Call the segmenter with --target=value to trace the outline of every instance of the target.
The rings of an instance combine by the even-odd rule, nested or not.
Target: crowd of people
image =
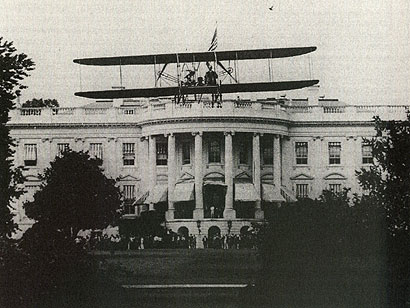
[[[197,236],[193,235],[185,235],[176,233],[168,229],[165,234],[161,236],[156,236],[150,235],[142,236],[130,235],[128,236],[117,233],[110,234],[98,232],[90,232],[86,234],[82,234],[77,237],[77,243],[82,244],[86,249],[106,251],[154,249],[158,248],[165,249],[197,249]],[[199,238],[202,243],[203,248],[224,249],[254,249],[258,248],[257,239],[256,235],[252,233],[237,235],[230,234],[221,236],[219,233],[211,237],[204,235]]]
[[[256,235],[252,233],[246,233],[248,234],[235,235],[231,234],[222,236],[218,235],[208,238],[207,236],[203,236],[202,240],[204,249],[205,248],[228,249],[254,249],[258,248],[258,243]]]

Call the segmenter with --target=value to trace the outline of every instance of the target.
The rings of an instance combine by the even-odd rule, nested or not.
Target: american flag
[[[214,34],[212,38],[210,47],[209,47],[208,51],[214,51],[217,47],[217,28],[216,26]]]

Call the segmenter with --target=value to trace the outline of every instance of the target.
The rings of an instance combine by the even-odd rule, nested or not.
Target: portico
[[[172,132],[165,134],[153,134],[142,140],[142,144],[148,141],[148,159],[148,166],[144,166],[150,173],[142,175],[147,178],[147,189],[151,195],[156,194],[159,187],[167,188],[167,203],[166,220],[168,226],[180,226],[190,222],[213,220],[218,225],[231,221],[232,222],[248,219],[259,221],[264,219],[264,212],[262,208],[262,202],[278,202],[268,198],[264,198],[268,193],[262,194],[262,171],[271,169],[272,181],[270,186],[280,190],[281,184],[281,142],[282,138],[281,134],[247,132],[231,130],[220,131],[198,130],[188,134],[184,132]],[[166,165],[158,165],[158,155],[163,155],[161,148],[157,143],[158,138],[166,139]],[[261,150],[261,137],[265,140],[270,140],[271,149]],[[144,202],[150,201],[148,209],[153,211],[155,198],[149,197]],[[265,165],[261,157],[265,159],[272,152],[271,162]],[[212,193],[221,194],[223,199],[217,196],[213,197],[203,195]],[[244,212],[243,206],[248,206],[246,217],[242,217]],[[221,189],[208,189],[213,186]],[[191,232],[198,228],[189,228]],[[243,140],[252,141],[247,143]],[[237,212],[240,206],[241,210]]]

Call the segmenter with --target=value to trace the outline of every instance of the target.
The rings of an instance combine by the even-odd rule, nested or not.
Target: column
[[[114,175],[114,177],[118,177],[118,172],[119,164],[123,166],[122,159],[118,162],[117,157],[123,158],[122,157],[122,151],[119,154],[119,150],[117,147],[117,138],[110,137],[108,138],[107,139],[107,150],[104,154],[104,162],[106,165],[108,170],[111,175]],[[121,145],[120,145],[120,150],[122,150]]]
[[[144,136],[140,138],[140,142],[138,148],[138,168],[141,180],[140,194],[141,193],[145,193],[148,189],[149,191],[149,172],[147,167],[149,166],[149,141],[148,137]]]
[[[261,171],[260,148],[260,134],[258,133],[254,133],[253,136],[252,158],[253,162],[253,182],[257,195],[261,198],[262,198],[261,189]],[[258,219],[264,219],[264,213],[261,207],[261,200],[257,200],[255,206],[255,218]]]
[[[152,193],[156,184],[157,171],[156,162],[156,137],[152,135],[151,134],[149,141],[149,177],[150,175],[149,182],[149,188],[150,194]],[[149,206],[149,210],[154,210],[154,204],[150,203]]]
[[[171,201],[173,197],[173,193],[175,185],[176,164],[175,145],[175,135],[173,134],[169,134],[168,137],[168,192],[168,209],[166,213],[166,220],[170,220],[174,219],[174,203],[175,202]]]
[[[203,195],[202,191],[203,183],[203,175],[202,142],[202,132],[194,132],[195,140],[195,162],[194,160],[195,166],[195,209],[193,215],[193,219],[198,220],[203,219],[204,215],[203,208]]]
[[[274,184],[279,190],[281,187],[281,154],[280,156],[281,150],[281,142],[280,135],[276,135],[274,136],[273,149],[273,161],[274,159],[273,166],[273,176]]]
[[[227,187],[225,199],[225,203],[224,218],[229,219],[236,219],[235,211],[233,208],[233,155],[232,138],[233,132],[224,132],[225,138],[225,183]]]
[[[137,172],[140,178],[140,183],[137,196],[136,194],[137,199],[138,198],[149,190],[149,173],[148,169],[149,161],[149,155],[148,151],[149,147],[149,140],[147,136],[143,136],[139,139],[140,141],[137,147],[138,154],[136,157],[138,171]],[[143,212],[143,207],[139,204],[136,209],[137,216]]]

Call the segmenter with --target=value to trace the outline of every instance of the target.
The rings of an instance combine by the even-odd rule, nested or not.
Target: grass
[[[123,266],[127,270],[116,272],[114,279],[121,284],[195,284],[244,283],[249,284],[256,283],[257,287],[240,290],[177,290],[169,291],[163,290],[153,291],[129,290],[129,295],[135,305],[130,307],[279,307],[338,307],[342,308],[359,307],[383,307],[385,298],[383,268],[379,259],[370,257],[335,256],[331,257],[294,256],[289,259],[297,260],[272,264],[270,269],[262,272],[258,260],[257,252],[253,250],[209,250],[148,250],[128,252],[117,252],[113,255],[106,253],[97,254],[98,258],[105,258],[109,263]]]
[[[363,308],[367,307],[371,308],[386,307],[386,277],[382,260],[375,256],[357,256],[335,255],[311,256],[305,255],[281,264],[271,264],[270,270],[262,276],[264,280],[260,282],[264,299],[267,306],[308,308],[306,307],[337,307],[344,308],[357,307]]]
[[[125,269],[125,272],[118,272],[118,276],[114,278],[121,284],[194,284],[243,283],[254,283],[259,267],[257,259],[257,254],[255,250],[216,250],[212,249],[202,250],[192,250],[176,249],[174,250],[144,250],[117,253],[113,255],[106,254],[98,257],[104,258],[110,263],[120,265]]]

